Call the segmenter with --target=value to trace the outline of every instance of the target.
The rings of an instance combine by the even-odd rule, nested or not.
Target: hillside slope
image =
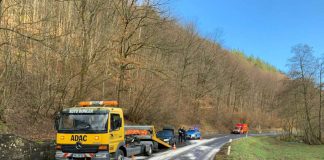
[[[0,17],[0,75],[0,120],[8,127],[8,131],[30,138],[52,138],[54,131],[52,127],[54,114],[63,108],[73,106],[82,100],[118,100],[121,107],[126,110],[127,119],[130,123],[145,124],[152,124],[157,126],[172,125],[176,127],[198,125],[204,130],[227,130],[235,123],[240,120],[248,121],[253,126],[269,127],[276,125],[278,120],[276,116],[276,92],[280,85],[280,81],[284,76],[277,72],[270,72],[262,69],[252,64],[247,60],[224,49],[218,44],[201,37],[192,25],[181,26],[165,14],[158,4],[151,3],[142,6],[122,0],[97,0],[91,3],[85,0],[72,1],[38,1],[9,0],[1,1],[0,10],[7,8]]]

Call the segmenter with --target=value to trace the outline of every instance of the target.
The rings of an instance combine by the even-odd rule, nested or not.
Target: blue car
[[[186,133],[186,138],[189,139],[200,139],[201,138],[201,134],[199,130],[188,130]]]

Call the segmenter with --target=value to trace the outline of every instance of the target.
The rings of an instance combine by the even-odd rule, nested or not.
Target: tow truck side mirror
[[[54,126],[55,130],[58,130],[59,126],[60,114],[60,112],[59,112],[55,115],[55,119]]]

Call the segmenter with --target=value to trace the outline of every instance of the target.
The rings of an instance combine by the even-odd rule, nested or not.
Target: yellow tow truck
[[[78,104],[80,106],[64,109],[60,112],[56,118],[55,123],[55,127],[57,131],[56,140],[56,149],[55,160],[122,160],[126,157],[143,154],[150,156],[154,150],[158,150],[161,146],[169,149],[171,146],[157,138],[155,130],[153,126],[125,126],[124,123],[123,109],[116,107],[119,103],[116,101],[85,101]]]

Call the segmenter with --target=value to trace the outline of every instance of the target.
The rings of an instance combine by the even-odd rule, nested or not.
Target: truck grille
[[[97,145],[82,145],[82,147],[80,148],[76,147],[76,145],[62,145],[62,152],[67,153],[97,153],[99,148],[99,146]]]

